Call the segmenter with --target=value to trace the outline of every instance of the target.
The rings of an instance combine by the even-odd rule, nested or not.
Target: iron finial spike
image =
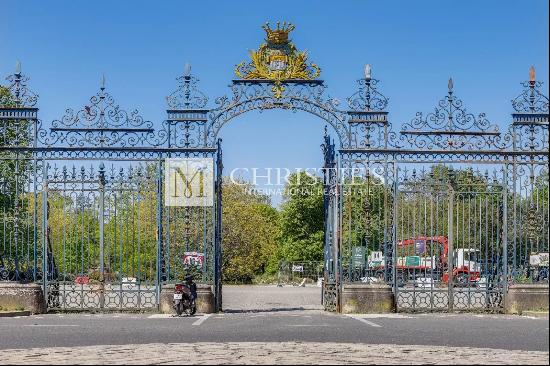
[[[448,88],[449,92],[453,92],[454,82],[453,84],[453,79],[451,78],[449,78],[448,83]]]
[[[184,76],[190,76],[191,72],[191,64],[187,62],[186,63],[184,67]]]
[[[17,60],[16,65],[16,74],[20,74],[21,72],[21,64],[20,60]]]
[[[531,65],[530,69],[529,70],[529,78],[530,82],[535,82],[536,80],[536,73],[534,65]]]
[[[370,64],[366,64],[364,70],[365,79],[367,80],[371,80],[371,78],[372,68]]]
[[[106,81],[105,75],[103,72],[101,79],[101,89],[105,89],[105,85]]]

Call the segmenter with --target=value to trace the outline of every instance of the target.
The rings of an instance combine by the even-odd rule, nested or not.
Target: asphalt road
[[[255,286],[241,285],[223,285],[223,309],[227,312],[245,312],[263,311],[300,310],[322,310],[321,297],[321,288],[316,286],[298,287],[300,286],[288,286],[278,287],[274,285]]]
[[[495,315],[452,314],[363,316],[355,317],[326,313],[316,310],[291,311],[242,312],[179,318],[163,315],[139,314],[51,314],[40,316],[0,319],[0,349],[39,347],[72,347],[98,345],[207,342],[281,342],[286,341],[413,345],[430,345],[464,347],[490,348],[512,350],[549,351],[549,337],[548,319]]]

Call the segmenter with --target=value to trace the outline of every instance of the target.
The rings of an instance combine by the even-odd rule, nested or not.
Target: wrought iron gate
[[[139,309],[156,308],[158,302],[157,285],[158,262],[157,243],[157,201],[163,199],[159,195],[158,162],[117,168],[112,166],[108,171],[101,162],[98,169],[73,166],[59,168],[47,166],[44,172],[44,185],[45,213],[42,230],[45,234],[44,242],[46,246],[44,263],[52,263],[56,273],[50,273],[45,285],[49,308],[66,310],[77,309]],[[48,272],[47,267],[42,270]]]
[[[181,281],[186,273],[194,269],[197,281],[221,288],[219,263],[221,231],[221,146],[193,147],[182,145],[177,137],[185,123],[174,117],[187,112],[173,108],[175,103],[185,103],[185,95],[171,96],[167,122],[156,128],[152,122],[144,120],[136,111],[128,112],[120,108],[106,91],[103,79],[100,89],[83,108],[77,111],[69,110],[62,118],[45,127],[37,118],[36,97],[26,86],[27,79],[19,71],[7,79],[11,82],[2,97],[0,112],[2,134],[0,163],[2,195],[2,261],[0,270],[3,280],[36,281],[42,282],[49,310],[145,310],[158,308],[161,288],[164,283]],[[212,174],[216,204],[206,207],[165,207],[165,162],[167,158],[205,158],[213,160],[218,169]],[[190,268],[184,260],[189,253],[197,253],[202,265]],[[176,93],[188,85],[189,80],[183,78]]]
[[[501,307],[505,289],[503,232],[504,213],[503,208],[504,194],[503,183],[498,177],[473,171],[470,167],[455,173],[453,166],[437,165],[428,172],[403,169],[398,169],[399,177],[395,217],[398,240],[395,249],[395,290],[398,310],[445,310],[492,309]]]
[[[267,26],[268,43],[261,46],[252,62],[239,64],[228,95],[217,98],[212,109],[188,66],[178,81],[178,88],[168,96],[167,119],[161,123],[146,121],[135,111],[128,112],[120,108],[106,91],[104,79],[97,94],[79,111],[68,110],[62,118],[45,125],[38,119],[37,96],[27,88],[27,78],[17,69],[0,92],[0,280],[41,281],[52,309],[144,309],[157,307],[162,284],[181,280],[186,271],[196,270],[199,281],[212,286],[218,311],[222,308],[221,258],[222,254],[222,161],[219,134],[225,123],[249,111],[277,109],[308,112],[332,128],[325,138],[325,258],[323,300],[326,310],[338,311],[341,290],[347,283],[383,283],[393,287],[399,310],[501,310],[509,282],[548,281],[548,98],[542,94],[533,69],[521,95],[513,100],[512,124],[504,129],[468,112],[456,96],[450,80],[447,93],[431,114],[420,114],[396,130],[388,121],[388,99],[378,91],[369,64],[344,110],[328,95],[318,65],[306,63],[307,57],[282,36],[295,28],[287,24],[276,33]],[[215,163],[213,205],[198,207],[173,207],[164,204],[166,158],[206,158]],[[287,58],[300,63],[297,75],[272,72],[271,67],[285,68],[284,57],[271,65],[268,55],[274,46],[270,42],[283,42]],[[199,259],[191,269],[183,259],[193,255]]]
[[[503,133],[482,114],[476,116],[468,112],[454,93],[453,82],[449,81],[448,92],[431,114],[419,114],[409,123],[404,124],[399,131],[393,131],[389,123],[376,121],[364,126],[368,132],[363,149],[342,149],[343,165],[362,172],[360,176],[345,176],[342,183],[350,194],[344,198],[343,223],[342,273],[346,282],[387,283],[393,288],[398,311],[450,311],[455,310],[502,311],[508,287],[512,283],[548,281],[548,99],[537,89],[541,86],[531,70],[531,80],[523,83],[525,90],[513,103],[512,125]]]

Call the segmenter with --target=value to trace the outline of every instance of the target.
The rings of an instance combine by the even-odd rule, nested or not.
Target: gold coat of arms
[[[243,79],[254,80],[269,80],[275,82],[272,88],[275,98],[281,98],[285,88],[282,82],[286,80],[311,80],[317,78],[320,74],[320,69],[315,63],[307,64],[307,54],[305,51],[299,52],[294,45],[289,39],[289,33],[295,29],[294,25],[285,22],[281,25],[278,21],[276,29],[271,29],[268,22],[263,27],[267,35],[266,42],[261,45],[257,51],[250,51],[251,62],[242,62],[236,66],[235,72],[237,76]]]

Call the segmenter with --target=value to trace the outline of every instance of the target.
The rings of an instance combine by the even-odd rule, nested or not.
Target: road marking
[[[147,317],[149,319],[164,319],[173,318],[176,316],[173,314],[154,314]]]
[[[307,324],[302,325],[298,324],[290,324],[286,326],[293,327],[328,327],[331,325],[327,324],[311,324],[307,325]]]
[[[378,328],[381,328],[382,326],[373,322],[370,321],[358,316],[350,315],[346,315],[349,317],[364,323],[370,326]]]
[[[397,319],[414,319],[414,317],[412,316],[400,314],[394,314],[390,313],[386,314],[364,314],[354,315],[363,319],[374,319],[378,318]]]
[[[213,314],[206,314],[204,315],[198,319],[193,323],[191,324],[194,326],[199,326],[211,316]]]
[[[22,325],[25,327],[79,327],[79,325],[72,325],[54,324],[32,324],[30,325]]]

